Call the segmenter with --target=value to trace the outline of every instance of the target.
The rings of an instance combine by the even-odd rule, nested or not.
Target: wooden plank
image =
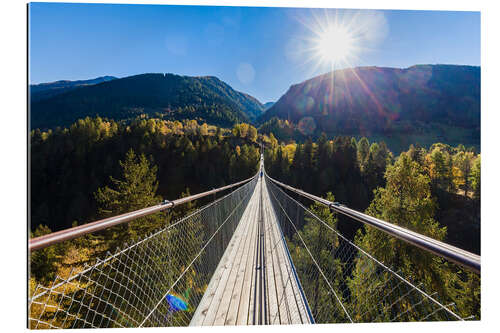
[[[255,252],[257,244],[257,222],[255,218],[251,220],[252,228],[252,232],[248,236],[250,240],[249,246],[247,254],[247,259],[245,265],[245,272],[243,276],[243,280],[241,283],[241,291],[240,298],[238,304],[238,311],[236,316],[235,325],[248,325],[248,315],[250,311],[250,306],[252,294],[251,295],[253,279],[253,275],[255,268]]]
[[[252,214],[255,210],[255,208],[249,213],[249,218],[240,220],[240,222],[244,227],[244,231],[240,239],[239,246],[238,250],[233,258],[234,262],[223,292],[223,294],[218,305],[218,309],[214,321],[213,325],[224,325],[229,311],[234,288],[237,280],[244,252],[243,252],[248,242],[248,231],[251,224],[252,218]]]
[[[258,221],[259,220],[255,219],[255,223],[257,224],[257,231],[255,235],[255,248],[253,249],[254,255],[253,259],[251,263],[252,267],[251,274],[250,273],[252,283],[251,284],[249,293],[250,303],[249,301],[248,316],[246,322],[247,325],[252,325],[254,322],[254,313],[256,316],[257,304],[258,300],[256,290],[258,290],[259,282],[257,273],[256,268],[256,264],[258,259],[259,233],[260,230],[258,225]],[[257,195],[260,201],[260,188],[262,185],[262,178],[259,178],[256,191]],[[256,210],[259,208],[256,206]]]
[[[261,238],[264,243],[265,289],[267,319],[270,324],[297,324],[309,322],[305,305],[292,269],[286,250],[286,245],[282,237],[276,214],[270,200],[270,194],[264,181],[260,177],[257,185],[228,246],[210,282],[190,325],[244,325],[253,324],[254,310],[258,322],[259,301],[260,272],[255,269],[259,258],[259,204],[262,204],[264,237]],[[259,194],[262,186],[262,198]]]
[[[202,299],[202,300],[198,306],[194,316],[189,325],[196,326],[203,325],[206,317],[208,313],[212,307],[213,300],[220,286],[224,273],[227,269],[228,265],[231,265],[232,261],[231,258],[234,248],[234,241],[230,241],[230,242],[216,270],[213,275],[208,287],[207,288]],[[233,240],[236,235],[236,239],[239,238],[236,234],[237,229],[232,239]]]
[[[301,296],[294,276],[292,270],[285,248],[286,244],[282,238],[275,212],[271,209],[270,220],[272,227],[274,239],[277,244],[276,248],[278,256],[279,267],[285,288],[283,297],[288,311],[287,319],[287,323],[292,324],[302,324],[305,313],[304,308],[300,309]],[[265,201],[270,202],[269,194],[266,186],[265,188],[266,197]]]
[[[250,238],[250,244],[242,286],[236,321],[236,325],[249,325],[249,319],[250,309],[253,305],[252,301],[253,295],[253,288],[255,268],[255,262],[256,260],[255,255],[257,247],[257,232],[258,232],[256,215],[257,209],[254,212],[254,217],[251,221],[253,228],[249,236]],[[256,192],[258,192],[261,185],[261,180],[260,178],[256,187]]]
[[[227,269],[225,268],[231,261],[231,256],[233,248],[228,245],[228,247],[225,251],[214,273],[204,294],[190,323],[190,326],[198,326],[202,325],[209,310],[212,302],[221,280],[224,272]],[[242,216],[242,221],[244,216],[249,214],[252,210],[251,206],[252,200],[255,195],[255,190]],[[241,220],[237,228],[238,229],[241,224]],[[237,234],[235,229],[235,234],[233,237]],[[228,243],[231,244],[232,240]]]
[[[246,236],[246,242],[240,264],[232,294],[230,303],[228,306],[228,311],[224,325],[236,325],[238,317],[241,300],[244,294],[244,285],[246,273],[247,272],[248,262],[254,259],[252,249],[256,240],[253,236],[257,231],[256,225],[257,225],[255,218],[257,212],[254,210],[254,215],[248,220],[249,230]],[[249,268],[251,271],[251,266]]]
[[[232,244],[231,253],[229,257],[229,261],[224,267],[217,290],[216,290],[211,303],[210,307],[209,307],[202,325],[213,325],[215,320],[219,305],[225,290],[227,281],[229,278],[233,265],[236,261],[234,260],[238,247],[234,244],[240,241],[242,237],[246,237],[241,231],[241,227],[237,235],[239,237],[233,240],[236,242]],[[246,223],[241,223],[241,221],[246,221],[247,217],[255,208],[253,208],[255,200],[256,200],[255,196],[257,192],[254,193],[251,199],[252,206],[249,205],[248,213],[246,214],[245,219],[240,219],[239,228]],[[236,235],[236,232],[233,237],[233,239]]]
[[[310,320],[307,309],[306,301],[299,288],[299,284],[295,278],[294,274],[293,284],[293,289],[299,313],[300,313],[301,321],[303,323],[311,323]],[[288,258],[288,252],[286,248],[285,250],[286,243],[283,243],[284,254],[287,258],[288,267],[292,270],[292,264]],[[277,218],[276,213],[273,209],[273,216],[276,221],[276,225],[279,233],[281,235],[280,225],[277,222]],[[295,274],[293,272],[290,273]]]
[[[274,258],[273,254],[274,250],[273,245],[271,239],[272,225],[269,219],[269,202],[263,199],[264,203],[263,210],[265,225],[266,247],[266,269],[267,273],[266,276],[267,280],[268,300],[268,316],[269,324],[279,324],[280,322],[279,318],[278,301],[276,281],[275,275],[274,262]]]
[[[270,227],[269,231],[270,237],[270,246],[272,250],[273,266],[276,289],[276,301],[278,309],[278,313],[273,316],[279,315],[277,319],[273,318],[273,323],[277,324],[281,324],[288,323],[288,305],[286,301],[282,297],[286,280],[283,276],[282,270],[280,265],[279,248],[278,246],[280,241],[275,234],[275,227],[273,221],[271,217],[272,211],[272,207],[268,204],[266,207],[266,217],[269,222]]]

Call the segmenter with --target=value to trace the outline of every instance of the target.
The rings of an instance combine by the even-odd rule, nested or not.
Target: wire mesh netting
[[[267,186],[277,219],[286,241],[297,276],[315,322],[320,323],[350,322],[431,321],[478,319],[478,315],[474,316],[465,308],[459,309],[456,303],[463,302],[467,296],[463,288],[454,293],[450,293],[453,281],[459,280],[465,273],[455,265],[435,256],[430,258],[434,264],[444,267],[449,267],[449,281],[434,282],[439,278],[432,276],[434,272],[411,272],[416,267],[389,267],[359,246],[356,241],[347,239],[338,230],[327,207],[322,208],[327,212],[320,217],[288,194],[266,177]],[[420,249],[411,249],[417,257],[433,256]],[[416,279],[415,276],[425,276],[424,280]],[[392,238],[389,242],[401,242]],[[475,276],[476,282],[480,278]]]
[[[28,312],[29,328],[36,329],[59,328],[83,328],[184,326],[188,325],[247,205],[257,181],[257,177],[234,191],[170,225],[128,246],[124,246],[113,254],[109,253],[106,257],[65,278],[57,277],[50,286],[39,285],[29,293],[34,296],[28,299]]]

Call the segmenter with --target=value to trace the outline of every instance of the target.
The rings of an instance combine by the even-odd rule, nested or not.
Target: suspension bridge
[[[30,292],[28,303],[28,327],[34,329],[63,328],[142,327],[229,325],[305,324],[346,322],[417,321],[433,321],[474,319],[473,314],[465,314],[457,308],[455,300],[446,298],[425,281],[414,280],[412,276],[386,264],[340,233],[334,225],[323,220],[303,204],[299,198],[309,199],[326,207],[335,213],[344,215],[378,229],[387,235],[456,268],[457,275],[464,271],[480,275],[480,257],[471,253],[310,194],[277,181],[266,175],[262,157],[259,170],[252,178],[217,189],[124,214],[35,238],[29,241],[29,251],[35,251],[164,211],[185,203],[225,191],[229,193],[140,239],[128,244],[85,266],[76,268],[64,277],[57,276],[50,285],[39,285]]]

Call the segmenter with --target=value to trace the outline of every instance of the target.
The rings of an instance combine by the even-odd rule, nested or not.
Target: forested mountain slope
[[[58,126],[68,126],[79,118],[98,116],[110,118],[118,121],[132,119],[141,114],[172,120],[177,119],[196,119],[216,125],[230,126],[238,122],[248,122],[260,115],[265,108],[258,100],[246,94],[235,91],[227,84],[215,77],[193,77],[170,74],[142,74],[114,80],[95,85],[83,87],[43,100],[33,102],[31,106],[31,128],[54,128]]]
[[[116,79],[116,77],[110,76],[103,76],[94,79],[84,80],[77,80],[73,81],[69,80],[60,80],[53,82],[36,84],[30,85],[30,96],[31,102],[39,101],[40,100],[49,98],[80,87],[93,85],[104,82],[110,81]]]
[[[364,67],[340,70],[322,75],[292,86],[276,103],[258,119],[261,124],[268,122],[274,117],[289,121],[297,131],[297,135],[318,137],[323,131],[330,136],[339,135],[365,136],[385,140],[391,149],[398,151],[406,149],[412,142],[430,146],[433,142],[479,146],[480,134],[480,67],[451,65],[417,65],[406,69],[371,67]]]

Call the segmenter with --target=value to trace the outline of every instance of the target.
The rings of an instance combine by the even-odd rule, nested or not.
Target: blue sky
[[[480,65],[480,12],[418,11],[358,11],[280,8],[224,7],[150,5],[128,5],[33,3],[30,7],[30,83],[49,82],[62,79],[76,80],[108,75],[120,77],[149,72],[188,75],[213,75],[230,84],[234,89],[248,93],[263,102],[276,101],[290,86],[331,70],[330,64],[320,62],[313,52],[307,51],[319,26],[325,26],[328,19],[336,16],[350,27],[363,27],[364,33],[357,53],[346,62],[336,64],[336,68],[362,66],[408,67],[415,64],[449,64]]]

